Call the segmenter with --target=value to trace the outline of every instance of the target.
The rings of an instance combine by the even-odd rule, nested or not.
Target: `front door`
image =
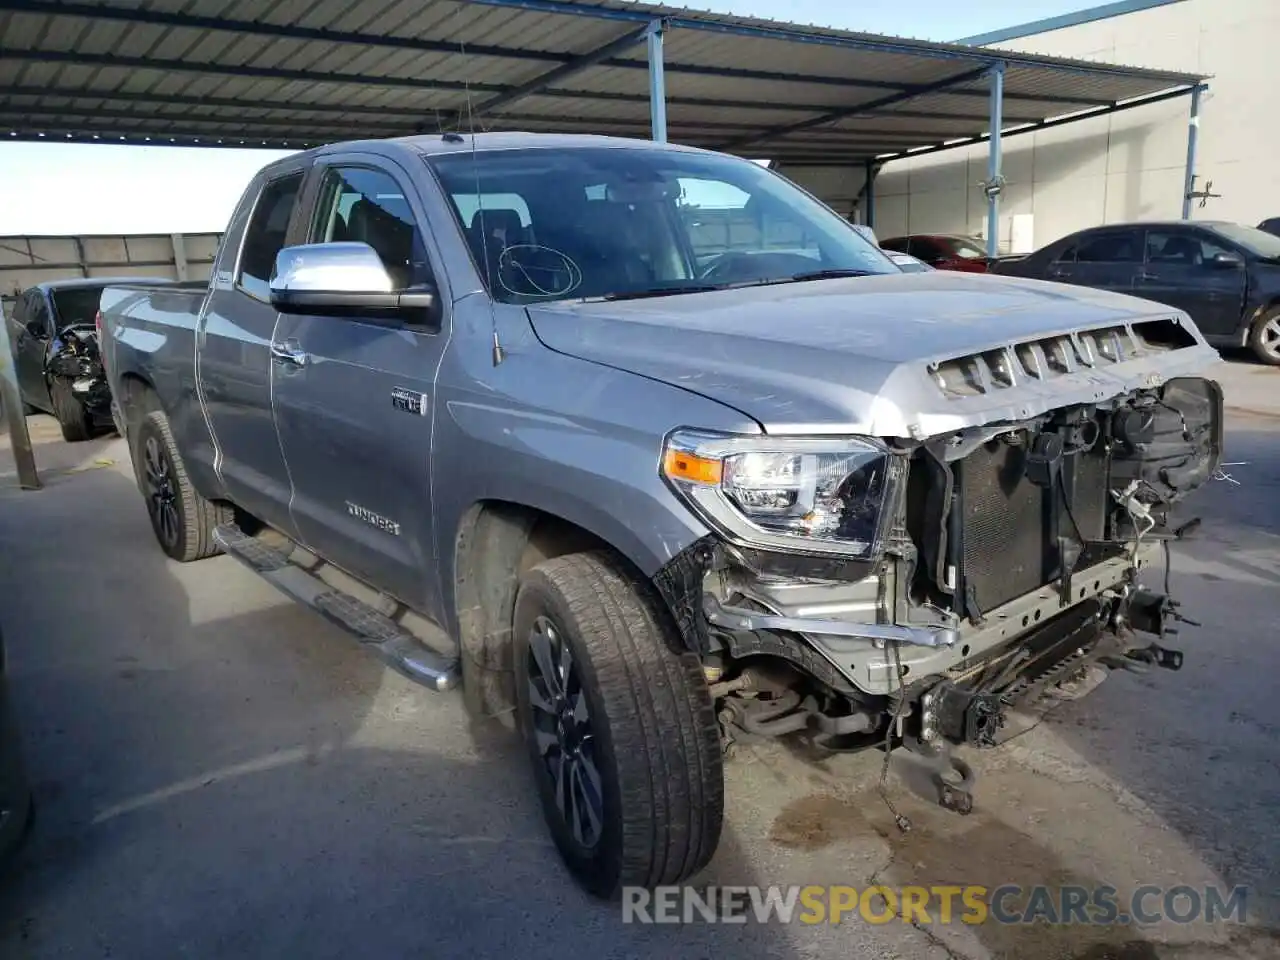
[[[293,536],[289,504],[292,489],[273,418],[270,380],[275,372],[269,353],[278,314],[269,301],[269,283],[277,252],[285,245],[301,194],[305,171],[301,166],[264,182],[249,208],[237,211],[211,282],[209,301],[202,316],[197,355],[201,396],[217,446],[215,463],[230,499],[260,519]]]
[[[1244,309],[1246,276],[1243,257],[1239,263],[1220,265],[1214,262],[1215,254],[1236,252],[1210,238],[1202,231],[1188,228],[1173,227],[1147,230],[1146,259],[1136,292],[1140,296],[1186,311],[1204,334],[1221,336],[1236,333]]]
[[[325,559],[420,610],[432,602],[435,561],[431,496],[431,443],[434,414],[434,378],[447,337],[447,331],[380,319],[282,315],[276,334],[274,397],[277,427],[293,483],[292,512],[300,540]],[[429,262],[420,225],[427,222],[406,172],[382,158],[348,155],[329,158],[316,171],[317,185],[307,242],[355,241],[368,243],[380,255],[397,289],[406,289],[440,275]]]
[[[9,319],[9,331],[18,383],[23,401],[43,411],[51,411],[51,399],[44,371],[45,356],[53,333],[52,315],[45,297],[40,290],[31,289],[19,300]]]

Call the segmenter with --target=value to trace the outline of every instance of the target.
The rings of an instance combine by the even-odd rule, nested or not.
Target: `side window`
[[[40,291],[32,291],[29,296],[24,322],[29,323],[34,322],[38,324],[44,338],[52,335],[52,315],[45,297]]]
[[[325,174],[318,197],[315,215],[308,237],[308,242],[364,242],[378,254],[390,276],[395,289],[403,290],[430,282],[431,273],[425,245],[416,218],[402,189],[393,176],[381,170],[355,166],[330,168]]]
[[[302,172],[268,182],[260,194],[246,228],[241,250],[237,283],[250,294],[265,301],[269,299],[269,282],[273,274],[276,256],[285,245],[290,219],[299,194],[303,179]]]
[[[1139,235],[1131,231],[1100,234],[1080,241],[1076,246],[1077,262],[1116,263],[1141,262],[1142,254],[1138,241]]]
[[[1148,262],[1159,265],[1197,267],[1202,266],[1219,253],[1228,252],[1228,248],[1212,241],[1203,235],[1189,231],[1164,231],[1152,230],[1147,233],[1146,254]]]
[[[1077,262],[1077,244],[1071,243],[1062,248],[1058,253],[1050,258],[1051,262],[1056,264],[1073,263]]]

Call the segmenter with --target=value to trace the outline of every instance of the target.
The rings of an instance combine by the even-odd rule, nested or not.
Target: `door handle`
[[[309,358],[308,354],[300,348],[296,340],[289,340],[282,343],[271,342],[270,349],[272,359],[277,362],[299,367],[305,366]]]
[[[1159,279],[1159,275],[1143,271],[1138,275],[1138,279],[1146,281],[1154,281]]]

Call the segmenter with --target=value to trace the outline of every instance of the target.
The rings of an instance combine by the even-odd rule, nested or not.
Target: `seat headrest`
[[[470,224],[471,231],[480,232],[487,238],[497,238],[505,247],[523,241],[524,229],[520,215],[515,209],[498,208],[496,209],[480,209],[473,214]]]

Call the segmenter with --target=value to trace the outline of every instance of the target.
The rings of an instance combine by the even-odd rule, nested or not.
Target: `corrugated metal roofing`
[[[267,6],[255,0],[0,0],[0,137],[298,147],[355,137],[393,136],[463,127],[649,135],[649,96],[643,30],[655,18],[663,19],[669,139],[753,156],[812,162],[850,162],[979,135],[988,127],[987,70],[995,57],[1005,62],[1005,126],[1038,123],[1191,87],[1199,76],[816,28],[618,0],[280,0]]]

